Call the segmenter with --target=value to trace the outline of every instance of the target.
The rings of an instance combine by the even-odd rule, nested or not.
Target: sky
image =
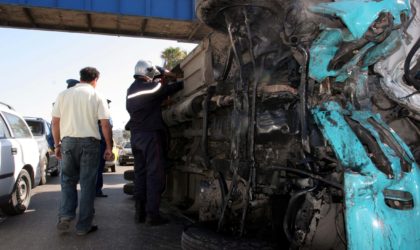
[[[97,68],[100,72],[100,76],[96,90],[111,101],[110,110],[115,129],[122,129],[130,117],[125,108],[125,98],[127,89],[133,81],[134,66],[139,59],[150,60],[156,65],[163,66],[163,61],[160,57],[162,51],[169,47],[178,47],[189,52],[195,48],[196,44],[165,40],[72,33],[46,31],[0,28],[0,101],[9,104],[19,113],[24,116],[42,117],[50,122],[52,105],[59,93],[66,89],[66,80],[70,78],[79,79],[79,72],[83,67],[90,66]]]

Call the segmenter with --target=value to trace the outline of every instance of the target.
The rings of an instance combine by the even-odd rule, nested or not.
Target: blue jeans
[[[61,190],[62,197],[59,212],[58,218],[71,220],[75,218],[76,214],[76,209],[78,205],[77,185],[80,180],[80,196],[79,219],[76,226],[76,230],[81,231],[87,231],[91,229],[94,213],[94,202],[96,191],[96,184],[98,169],[98,162],[100,158],[100,149],[99,145],[100,141],[94,138],[85,138],[65,137],[62,141],[62,146],[61,151],[62,155]]]

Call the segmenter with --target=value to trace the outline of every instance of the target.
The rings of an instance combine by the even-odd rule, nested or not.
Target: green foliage
[[[172,69],[174,67],[179,63],[187,56],[187,52],[185,50],[181,50],[181,48],[177,47],[168,47],[170,48],[166,48],[161,54],[161,58],[164,60],[164,64],[163,67],[168,69]]]

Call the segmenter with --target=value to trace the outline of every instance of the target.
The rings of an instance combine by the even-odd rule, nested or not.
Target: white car
[[[40,172],[41,176],[40,181],[40,185],[46,184],[47,180],[47,173],[54,177],[58,176],[60,171],[58,161],[54,153],[53,144],[54,144],[51,131],[51,126],[49,122],[42,118],[36,117],[24,117],[24,118],[30,129],[32,133],[34,138],[37,142],[39,147],[40,157]]]
[[[23,213],[29,205],[31,197],[31,190],[40,182],[41,174],[39,170],[40,160],[40,156],[37,143],[24,119],[10,106],[0,102],[0,194],[0,206],[4,213],[15,215]]]

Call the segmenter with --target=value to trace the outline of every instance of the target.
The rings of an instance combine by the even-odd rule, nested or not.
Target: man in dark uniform
[[[149,225],[159,225],[167,223],[167,219],[161,217],[159,211],[161,196],[165,186],[165,162],[166,128],[162,118],[161,109],[161,103],[171,95],[183,88],[183,81],[166,84],[166,78],[170,73],[162,68],[153,66],[150,62],[141,60],[135,66],[134,81],[127,91],[127,97],[126,106],[127,110],[130,115],[130,119],[128,126],[131,132],[131,142],[135,165],[134,166],[135,177],[134,182],[135,186],[134,190],[135,204],[135,222],[140,223],[146,222]]]
[[[106,162],[104,158],[101,158],[99,162],[98,173],[96,187],[96,197],[106,198],[109,195],[104,194],[102,190],[103,186],[103,174]],[[98,121],[98,125],[100,134],[101,135],[100,148],[101,155],[104,154],[106,147],[106,143],[102,130],[101,126],[100,121]],[[112,129],[113,125],[111,117],[110,117],[109,121]],[[111,100],[107,99],[108,107],[109,109],[109,105],[111,102]]]

